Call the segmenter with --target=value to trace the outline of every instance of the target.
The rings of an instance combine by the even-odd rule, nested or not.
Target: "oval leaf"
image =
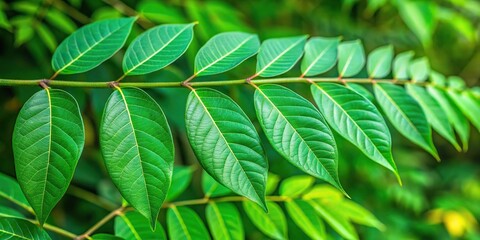
[[[156,239],[160,240],[163,239],[167,239],[164,231],[162,226],[157,222],[157,226],[153,232],[150,226],[150,221],[141,214],[135,211],[131,211],[120,215],[116,217],[114,225],[115,235],[122,238],[126,240]]]
[[[439,159],[437,151],[432,140],[432,132],[423,110],[413,98],[409,95],[406,92],[402,87],[387,83],[379,83],[374,85],[374,91],[377,101],[392,124],[400,133],[408,139],[424,149],[437,159]]]
[[[198,52],[195,58],[195,75],[200,76],[218,74],[230,70],[257,53],[260,46],[260,42],[258,37],[256,34],[252,34],[240,32],[227,32],[218,34],[211,38]]]
[[[67,74],[74,74],[88,71],[99,65],[111,57],[124,45],[136,18],[119,18],[100,21],[89,24],[79,29],[63,41],[56,50],[52,59],[52,66],[56,73]]]
[[[204,224],[198,215],[194,211],[187,207],[177,207],[173,207],[168,209],[167,214],[167,223],[168,231],[170,239],[181,239],[202,240],[211,239],[209,234]]]
[[[460,152],[461,149],[456,140],[455,135],[444,110],[436,100],[432,98],[425,88],[415,85],[411,84],[407,84],[406,88],[409,94],[417,101],[424,111],[428,121],[433,128],[437,132],[446,139]]]
[[[301,58],[307,37],[308,36],[299,36],[295,37],[279,38],[273,39],[269,39],[263,42],[261,46],[257,57],[256,76],[269,77],[277,76],[286,72],[292,68],[298,61]]]
[[[323,222],[319,216],[315,214],[315,209],[306,202],[302,200],[295,200],[293,201],[286,201],[285,206],[287,211],[290,216],[295,224],[307,234],[310,238],[315,239],[326,239],[325,227]]]
[[[230,203],[216,203],[212,202],[207,205],[206,210],[206,216],[208,224],[214,239],[223,240],[235,240],[233,239],[241,240],[245,239],[244,234],[243,224],[238,211],[234,204]]]
[[[337,61],[337,49],[341,38],[333,38],[311,37],[307,42],[305,46],[305,53],[301,65],[302,76],[313,76],[318,75],[324,73],[333,68]]]
[[[290,177],[284,180],[281,185],[279,191],[280,195],[285,196],[287,196],[293,198],[297,197],[301,195],[313,185],[315,181],[315,179],[309,176],[303,176],[299,175],[301,176],[296,176]]]
[[[262,232],[269,237],[276,239],[288,239],[287,228],[287,224],[285,216],[280,207],[276,203],[272,202],[267,202],[267,204],[269,211],[267,214],[261,208],[250,201],[243,201],[243,207],[247,215],[254,225]]]
[[[384,78],[390,73],[391,69],[394,52],[393,45],[388,45],[383,47],[380,47],[371,52],[368,57],[367,70],[370,78]]]
[[[342,188],[338,178],[338,168],[336,144],[332,133],[324,119],[315,107],[306,99],[287,88],[277,85],[262,85],[256,89],[254,98],[257,115],[263,129],[272,146],[286,159],[301,170],[307,173],[324,180],[341,189]]]
[[[10,218],[0,217],[0,239],[20,239],[43,240],[47,240],[51,239],[50,237],[44,230],[30,222],[26,220],[15,218]]]
[[[421,58],[413,60],[409,66],[408,70],[411,77],[410,79],[414,82],[424,82],[427,80],[430,73],[430,65],[428,60],[425,56]]]
[[[47,88],[36,93],[27,101],[21,110],[16,122],[12,141],[17,179],[23,192],[36,214],[38,221],[43,224],[54,207],[65,193],[72,179],[77,164],[84,145],[84,128],[78,104],[72,96],[63,90],[51,89]]]
[[[373,104],[365,98],[354,91],[339,84],[326,83],[320,84],[312,84],[311,89],[314,99],[323,115],[331,127],[342,136],[360,149],[366,156],[395,173],[400,183],[396,166],[391,153],[391,137],[387,126],[383,118]]]
[[[190,24],[168,24],[155,27],[143,33],[134,40],[126,51],[123,61],[123,70],[126,75],[138,75],[150,73],[161,69],[169,65],[181,56],[187,49],[193,38],[193,28],[195,23]]]
[[[198,89],[192,91],[189,96],[187,101],[186,118],[186,125],[188,138],[197,157],[203,167],[214,179],[238,194],[248,198],[265,208],[265,189],[268,167],[258,134],[250,121],[246,115],[236,103],[227,96],[215,90],[209,89]]]
[[[414,55],[414,51],[406,51],[408,52],[403,52],[397,55],[394,60],[393,65],[393,73],[394,79],[399,80],[408,80],[410,79],[408,70],[410,65],[410,63]]]
[[[146,93],[140,89],[134,88],[118,89],[110,95],[106,105],[100,128],[100,140],[101,148],[107,170],[114,183],[122,195],[136,210],[149,219],[153,227],[170,185],[172,176],[174,157],[174,150],[172,136],[166,119],[159,105]]]
[[[347,77],[351,77],[359,73],[363,68],[365,64],[365,54],[362,43],[359,39],[354,41],[347,41],[339,44],[338,49],[338,71],[340,75],[339,77],[342,78]]]

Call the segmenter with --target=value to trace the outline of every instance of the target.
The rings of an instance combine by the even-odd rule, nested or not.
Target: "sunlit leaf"
[[[206,240],[211,238],[204,224],[198,215],[194,211],[187,207],[173,207],[168,209],[167,214],[167,223],[168,231],[170,239],[179,239]]]
[[[393,45],[386,45],[388,46],[380,47],[371,52],[368,57],[367,68],[368,73],[370,78],[383,78],[387,76],[391,71],[392,64],[394,52]]]
[[[302,194],[308,189],[312,186],[315,181],[315,179],[309,176],[298,175],[300,176],[296,176],[290,177],[284,180],[283,181],[280,187],[279,191],[280,195],[285,196],[287,196],[293,198],[297,197]]]
[[[267,205],[270,212],[266,213],[257,205],[250,201],[243,201],[243,207],[247,215],[254,225],[262,232],[269,237],[275,239],[288,239],[287,228],[287,224],[285,216],[282,210],[276,203],[272,202],[267,202]]]
[[[245,114],[236,103],[227,96],[215,90],[209,89],[196,89],[191,92],[187,100],[186,119],[187,134],[192,147],[198,159],[203,167],[214,179],[238,194],[248,198],[265,208],[265,187],[267,175],[267,168],[268,164],[265,158],[258,134],[253,125]]]
[[[305,51],[301,66],[302,76],[313,76],[321,74],[333,68],[337,61],[337,49],[341,38],[333,38],[311,37],[307,42],[305,46]]]
[[[345,216],[340,213],[335,209],[328,206],[323,205],[321,201],[309,200],[308,202],[322,218],[324,220],[339,234],[346,239],[358,239],[358,235],[353,226],[348,220]]]
[[[414,55],[414,51],[406,51],[408,52],[403,52],[397,55],[394,60],[393,65],[393,73],[394,79],[399,80],[409,80],[410,78],[409,71],[410,63]]]
[[[362,43],[359,39],[354,41],[348,41],[340,43],[338,47],[338,71],[340,75],[339,77],[342,78],[347,77],[351,77],[359,73],[363,68],[365,64],[365,54]]]
[[[363,86],[359,84],[351,83],[346,84],[347,87],[353,90],[364,97],[372,102],[376,99],[375,98],[373,94]]]
[[[323,222],[319,216],[315,213],[315,209],[311,205],[306,202],[302,200],[295,200],[291,201],[288,201],[285,203],[286,209],[288,213],[297,226],[305,232],[310,238],[315,239],[326,239],[325,227]]]
[[[461,93],[459,93],[452,89],[447,89],[447,93],[462,112],[470,121],[477,129],[478,132],[480,132],[480,104],[477,97],[477,99],[476,100],[472,93],[465,91]]]
[[[166,119],[159,105],[146,93],[142,90],[137,88],[127,88],[123,89],[117,88],[110,96],[107,101],[100,128],[100,140],[101,148],[107,170],[112,180],[123,196],[136,210],[149,219],[153,227],[170,185],[172,176],[174,157],[174,149],[172,136]]]
[[[25,103],[17,118],[13,135],[13,149],[15,160],[16,175],[23,192],[35,212],[39,222],[43,224],[54,207],[65,193],[71,180],[84,145],[84,128],[78,104],[72,96],[63,90],[51,89],[47,88],[36,93]]]
[[[244,235],[244,231],[242,221],[239,213],[237,209],[234,204],[230,203],[216,203],[212,202],[207,205],[206,210],[206,216],[208,224],[214,239],[223,240],[232,240],[236,239],[241,240],[245,239]]]
[[[425,82],[428,78],[430,74],[430,65],[428,59],[425,57],[421,57],[423,58],[416,59],[412,61],[409,67],[408,71],[412,81],[417,82]]]

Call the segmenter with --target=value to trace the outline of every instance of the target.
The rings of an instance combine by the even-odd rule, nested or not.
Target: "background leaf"
[[[335,38],[311,37],[307,42],[305,46],[305,53],[301,65],[302,76],[313,76],[321,74],[329,70],[334,67],[337,61],[337,50],[340,39],[339,37]]]
[[[202,172],[202,187],[204,194],[205,192],[205,197],[218,197],[228,195],[234,192],[231,191],[231,190],[219,183],[214,179],[206,172]]]
[[[110,96],[107,101],[100,128],[100,140],[101,148],[107,170],[112,180],[123,196],[136,210],[149,219],[153,227],[170,185],[172,176],[174,157],[174,149],[172,137],[167,121],[161,109],[155,101],[141,89],[133,88],[122,89],[118,88]]]
[[[57,73],[66,74],[72,74],[84,72],[92,69],[111,57],[124,45],[136,18],[119,18],[100,21],[89,24],[79,29],[63,41],[58,47],[54,53],[52,60],[52,67]]]
[[[299,196],[312,186],[315,181],[315,179],[309,176],[299,175],[300,176],[296,176],[290,177],[284,180],[280,186],[280,190],[279,191],[280,195],[289,197],[294,198]]]
[[[0,197],[8,200],[11,202],[21,206],[26,209],[31,209],[30,205],[24,195],[17,181],[9,176],[0,173],[0,182],[3,184],[0,184]]]
[[[365,54],[362,43],[359,39],[354,41],[348,41],[340,43],[338,47],[338,70],[340,78],[351,77],[359,73],[363,68],[365,64]]]
[[[195,169],[191,166],[187,167],[183,166],[175,166],[173,170],[172,181],[171,186],[168,191],[167,198],[166,196],[166,201],[171,201],[175,199],[181,195],[187,188],[190,184],[192,179],[192,175]]]
[[[243,207],[247,215],[254,225],[261,231],[266,235],[274,239],[288,239],[287,228],[287,224],[285,216],[280,207],[276,203],[268,201],[267,204],[269,211],[267,214],[261,208],[250,201],[243,201]]]
[[[155,27],[150,29],[139,36],[131,43],[125,54],[123,61],[123,70],[126,75],[138,75],[150,73],[161,69],[169,65],[180,57],[187,49],[193,38],[193,28],[195,23],[190,24],[168,24]]]
[[[414,51],[406,51],[408,52],[403,52],[397,55],[394,60],[393,65],[393,73],[394,79],[399,80],[408,80],[410,79],[409,75],[409,71],[410,63],[414,55]]]
[[[245,239],[244,234],[243,224],[238,211],[234,204],[230,203],[216,203],[212,202],[207,205],[206,210],[206,216],[208,224],[214,239],[225,240],[232,240],[234,239],[241,240]]]
[[[168,231],[170,239],[193,239],[191,240],[211,239],[209,234],[205,226],[200,218],[194,211],[187,207],[177,207],[173,207],[168,209],[167,214],[167,223]]]
[[[286,209],[289,215],[292,219],[294,223],[312,239],[326,239],[326,235],[325,228],[324,224],[320,217],[315,213],[315,209],[306,202],[302,200],[293,200],[285,202]]]
[[[409,73],[413,82],[424,82],[428,79],[430,72],[430,65],[428,59],[425,57],[421,57],[423,58],[416,59],[412,61],[409,67]]]
[[[353,226],[342,214],[327,206],[324,206],[321,201],[309,200],[308,202],[323,219],[338,233],[345,239],[358,239],[358,235]]]
[[[209,40],[198,52],[195,58],[195,73],[197,76],[212,75],[225,72],[235,67],[247,59],[256,54],[260,46],[260,42],[258,37],[256,34],[252,34],[240,32],[224,32],[216,35]]]
[[[304,47],[306,42],[307,36],[301,36],[284,38],[268,39],[263,42],[260,48],[257,58],[256,75],[264,77],[271,77],[279,75],[284,73],[291,69],[298,61],[303,54]]]
[[[265,208],[265,187],[268,167],[258,135],[253,125],[245,114],[236,103],[227,96],[215,90],[209,89],[196,89],[190,93],[187,101],[186,120],[187,134],[192,147],[198,159],[205,170],[216,180],[236,193],[246,197],[256,202]]]
[[[45,89],[34,94],[24,105],[17,118],[13,135],[13,147],[16,173],[19,184],[28,201],[34,210],[39,222],[43,224],[54,207],[65,193],[72,178],[84,144],[84,128],[78,104],[72,96],[63,90],[51,89]]]
[[[393,60],[394,50],[392,45],[388,45],[386,46],[380,47],[374,50],[370,53],[368,57],[367,69],[370,78],[383,78],[387,76],[391,71],[392,62]]]
[[[114,227],[115,231],[115,235],[122,238],[126,240],[156,239],[160,240],[163,239],[167,239],[164,231],[162,226],[157,222],[155,230],[152,230],[150,226],[150,221],[141,214],[137,212],[133,211],[129,211],[118,216],[115,219]]]

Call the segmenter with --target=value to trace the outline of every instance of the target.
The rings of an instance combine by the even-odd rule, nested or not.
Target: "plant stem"
[[[105,224],[116,216],[117,216],[123,213],[126,209],[127,208],[123,207],[123,206],[113,211],[107,215],[90,228],[84,233],[76,237],[73,237],[77,240],[79,240],[87,238],[97,230]]]
[[[73,233],[58,227],[45,223],[43,226],[43,228],[47,230],[58,234],[69,238],[73,239],[77,237],[77,235]],[[40,226],[40,224],[38,221],[34,220],[27,219],[27,220],[36,225]]]
[[[40,82],[44,82],[52,87],[68,87],[91,88],[111,88],[111,82],[89,82],[70,80],[57,80],[51,81],[44,79],[23,80],[17,79],[0,79],[0,86],[36,86],[40,84]],[[371,79],[361,78],[349,78],[340,80],[337,78],[307,78],[313,82],[338,82],[366,84],[379,83],[391,83],[403,85],[408,81],[394,81],[390,79],[377,79],[373,83]],[[122,87],[154,88],[177,88],[186,87],[180,82],[122,82],[117,84]],[[245,79],[237,79],[235,80],[207,81],[201,82],[191,82],[187,83],[192,87],[212,87],[230,85],[241,85],[246,84]],[[305,78],[293,77],[295,78],[276,78],[251,80],[251,82],[257,85],[264,84],[306,83],[307,79]],[[414,84],[423,86],[429,83],[412,83]]]

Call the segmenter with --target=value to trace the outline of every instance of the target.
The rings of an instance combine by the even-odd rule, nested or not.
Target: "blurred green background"
[[[0,78],[27,79],[49,78],[53,73],[50,64],[53,51],[60,42],[80,26],[101,19],[139,14],[143,16],[135,27],[130,40],[147,28],[157,24],[199,22],[195,29],[195,37],[187,53],[174,64],[158,72],[140,77],[129,77],[122,81],[182,81],[193,73],[193,58],[199,47],[215,34],[227,31],[242,31],[258,33],[261,39],[307,34],[311,36],[342,36],[344,40],[362,39],[368,54],[374,48],[388,44],[393,44],[397,53],[413,49],[417,56],[428,56],[433,69],[446,75],[462,76],[470,87],[479,85],[480,73],[480,47],[479,40],[480,2],[476,0],[448,0],[426,1],[388,0],[286,0],[200,1],[178,0],[163,1],[67,0],[0,1]],[[391,128],[394,156],[404,183],[402,187],[398,186],[394,176],[379,166],[372,163],[358,150],[350,144],[337,138],[340,152],[339,168],[341,182],[353,200],[370,210],[388,227],[385,231],[364,227],[357,228],[362,239],[480,239],[478,220],[480,216],[480,148],[480,134],[472,128],[469,151],[460,153],[435,133],[434,140],[442,159],[440,164]],[[81,232],[109,212],[81,199],[79,195],[96,198],[93,193],[110,202],[119,203],[119,194],[106,174],[98,144],[98,127],[105,102],[111,89],[67,89],[77,100],[83,112],[87,137],[84,151],[68,193],[54,210],[52,219],[53,223],[75,232]],[[0,90],[0,172],[14,176],[14,169],[11,138],[16,117],[23,103],[40,88],[35,87],[7,88],[3,86]],[[176,165],[198,166],[185,134],[184,117],[188,89],[152,89],[148,92],[156,99],[165,111],[174,134],[176,150]],[[122,75],[121,66],[124,48],[110,60],[89,72],[72,76],[61,76],[57,79],[96,81],[111,81]],[[253,107],[253,89],[247,86],[217,88],[230,95],[240,105],[260,131]],[[270,171],[284,178],[302,173],[275,153],[261,133],[270,163]],[[217,76],[209,76],[207,80],[247,78],[254,73],[256,59],[252,58],[233,70]],[[179,199],[188,199],[202,197],[199,181],[195,181]],[[294,84],[288,86],[306,97],[310,97],[307,84]],[[307,237],[289,221],[291,239],[303,239]],[[257,239],[263,236],[247,224],[249,238]],[[300,76],[298,66],[285,76]],[[334,77],[336,69],[324,75]],[[102,229],[111,231],[111,222]],[[199,178],[201,171],[197,170],[194,177]],[[339,238],[332,231],[332,238]],[[365,71],[358,76],[366,76]]]

